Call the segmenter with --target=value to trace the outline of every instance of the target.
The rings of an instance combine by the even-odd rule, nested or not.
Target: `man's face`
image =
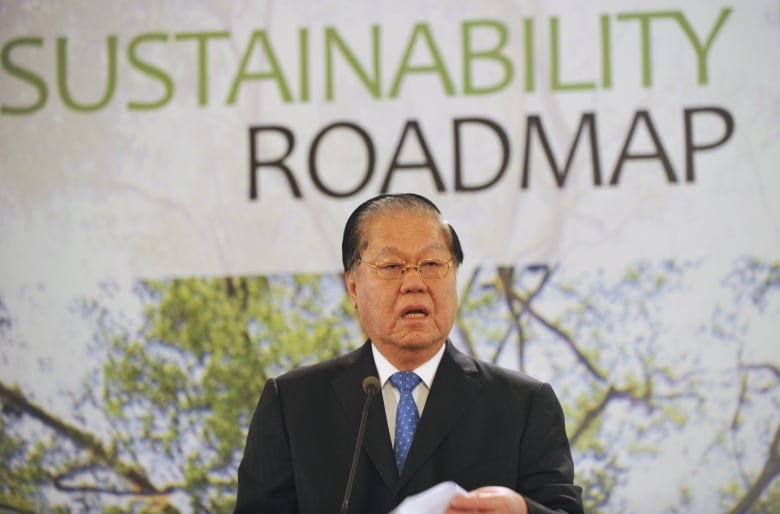
[[[374,264],[389,260],[402,261],[412,265],[428,259],[448,261],[452,258],[442,225],[434,218],[416,215],[390,216],[383,215],[369,219],[363,229],[365,248],[361,253],[361,263],[345,275],[346,284],[351,298],[357,309],[364,331],[388,360],[397,367],[410,369],[430,358],[446,340],[454,323],[457,306],[456,262],[443,278],[425,280],[411,267],[400,279],[381,279],[366,262]]]

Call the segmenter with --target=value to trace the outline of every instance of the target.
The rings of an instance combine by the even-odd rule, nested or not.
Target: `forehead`
[[[411,253],[422,251],[439,249],[448,250],[448,243],[445,233],[445,228],[438,218],[428,215],[405,214],[403,215],[378,215],[366,220],[362,233],[362,245],[363,249],[379,254],[396,252]]]

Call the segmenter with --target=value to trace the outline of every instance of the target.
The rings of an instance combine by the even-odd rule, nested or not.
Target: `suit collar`
[[[413,370],[422,380],[426,388],[430,389],[441,359],[446,348],[446,344],[441,347],[429,360]],[[375,345],[371,344],[372,355],[379,374],[380,383],[384,386],[394,372],[399,371],[396,367],[385,358]]]
[[[366,342],[363,346],[341,358],[339,365],[344,369],[331,383],[344,408],[344,413],[354,430],[353,437],[357,437],[361,414],[366,396],[362,389],[362,383],[366,376],[377,376],[377,372],[371,351],[370,342]],[[367,418],[363,446],[364,450],[389,489],[394,489],[398,479],[381,392],[374,397],[370,406]]]
[[[412,477],[416,471],[432,454],[469,405],[477,396],[482,386],[472,375],[478,371],[474,360],[457,350],[448,340],[440,363],[404,469],[400,478],[397,474],[381,393],[375,396],[369,409],[363,449],[389,489],[397,491]],[[354,428],[353,437],[357,436],[365,395],[362,389],[362,382],[366,376],[376,376],[377,372],[370,347],[370,342],[366,342],[362,347],[341,357],[339,365],[343,370],[331,383],[344,408],[344,414]]]
[[[411,478],[419,467],[428,459],[463,414],[465,410],[477,396],[483,386],[471,376],[478,371],[474,360],[459,351],[448,340],[446,349],[438,368],[433,385],[415,435],[409,455],[397,485],[399,488]]]

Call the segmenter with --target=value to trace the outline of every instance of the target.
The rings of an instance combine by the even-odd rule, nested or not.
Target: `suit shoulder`
[[[510,409],[518,409],[523,412],[540,407],[546,411],[561,411],[560,401],[551,384],[519,371],[484,362],[478,362],[477,367],[480,371],[478,380],[482,382],[486,396],[492,398]]]
[[[461,351],[448,342],[448,354],[452,360],[464,373],[485,386],[494,385],[506,387],[516,387],[528,389],[537,389],[545,385],[543,382],[525,373],[482,360],[469,355]]]
[[[537,390],[544,387],[546,383],[528,374],[484,361],[476,360],[476,365],[479,373],[487,383],[491,383],[499,387],[517,388],[525,390]]]
[[[312,387],[319,383],[330,381],[341,369],[354,363],[363,348],[359,348],[348,353],[327,359],[316,363],[300,366],[292,369],[276,377],[276,382],[282,387],[294,387],[298,385],[306,387]]]

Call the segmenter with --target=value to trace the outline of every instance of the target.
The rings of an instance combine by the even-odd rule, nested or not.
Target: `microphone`
[[[372,396],[378,393],[381,388],[380,382],[378,378],[374,376],[367,376],[362,383],[362,388],[365,393]]]
[[[367,376],[362,383],[362,389],[366,394],[366,398],[364,402],[359,429],[348,479],[344,497],[341,508],[340,514],[346,514],[348,510],[352,487],[355,477],[360,450],[363,442],[368,409],[374,396],[379,392],[381,385],[378,378],[374,376]]]

